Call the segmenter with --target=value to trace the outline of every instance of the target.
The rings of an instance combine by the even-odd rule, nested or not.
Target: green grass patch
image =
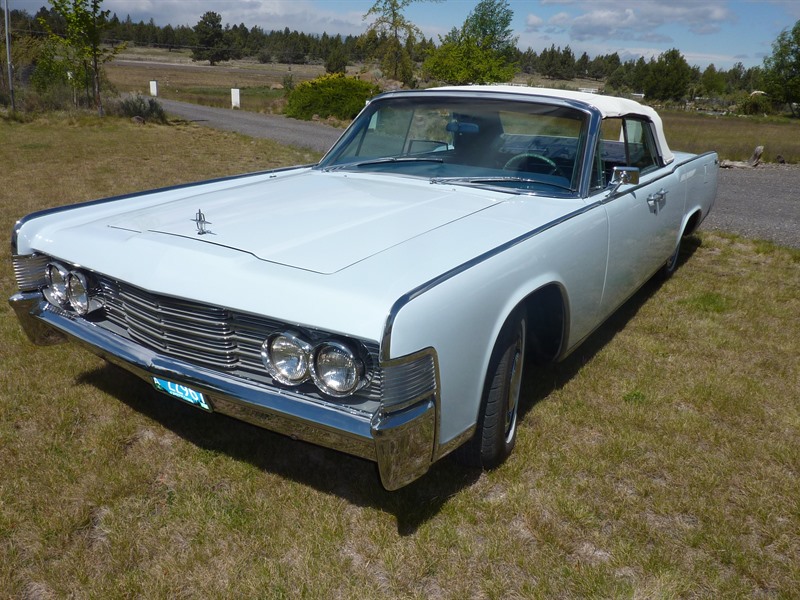
[[[748,160],[757,146],[765,146],[762,160],[774,163],[779,155],[788,163],[800,163],[800,122],[796,119],[781,118],[749,117],[732,115],[722,116],[713,116],[683,111],[661,111],[666,136],[671,148],[675,150],[697,153],[716,150],[722,159],[733,160]]]
[[[0,597],[147,597],[406,598],[563,598],[796,597],[800,577],[800,322],[799,252],[730,235],[704,233],[685,249],[681,267],[668,282],[648,284],[563,364],[527,371],[517,449],[506,465],[483,475],[443,460],[423,479],[393,494],[382,490],[372,463],[302,443],[184,405],[73,346],[34,347],[25,339],[8,305],[0,304]],[[0,164],[4,165],[0,226],[8,233],[16,219],[28,212],[65,203],[314,159],[306,152],[186,124],[134,126],[128,120],[51,118],[25,123],[0,121]],[[7,298],[15,288],[9,260],[0,261],[0,293]]]

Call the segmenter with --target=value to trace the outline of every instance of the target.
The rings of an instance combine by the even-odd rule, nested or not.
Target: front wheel
[[[460,455],[462,461],[471,466],[490,469],[499,465],[508,457],[515,446],[526,342],[526,321],[523,315],[512,315],[504,327],[496,343],[487,373],[477,429],[473,438],[463,446]]]
[[[669,278],[677,270],[681,248],[681,244],[683,237],[682,235],[679,239],[674,251],[672,255],[668,259],[661,269],[661,276],[665,279]]]

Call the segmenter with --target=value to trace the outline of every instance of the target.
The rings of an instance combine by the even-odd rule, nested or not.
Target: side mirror
[[[635,185],[639,184],[640,176],[640,169],[637,167],[620,167],[618,166],[613,168],[612,176],[609,185],[610,191],[609,195],[612,195],[616,193],[622,185]]]

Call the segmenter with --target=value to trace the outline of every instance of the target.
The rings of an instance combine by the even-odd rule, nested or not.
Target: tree
[[[657,100],[679,100],[687,94],[688,88],[693,76],[691,68],[677,49],[672,49],[660,55],[657,60],[651,60],[648,66],[648,73],[644,83],[644,92],[646,97]]]
[[[513,34],[511,23],[513,19],[513,12],[509,7],[506,0],[480,0],[467,18],[462,28],[462,36],[469,38],[475,42],[482,50],[491,50],[510,60],[515,54],[517,39]]]
[[[416,0],[377,0],[373,6],[364,14],[363,19],[374,17],[375,19],[369,27],[369,31],[385,36],[384,42],[378,46],[377,53],[380,54],[382,68],[385,74],[391,78],[406,83],[410,83],[413,73],[411,57],[405,43],[410,36],[422,37],[422,31],[403,15],[403,10]]]
[[[718,96],[724,93],[726,84],[725,73],[717,70],[714,64],[712,63],[704,70],[700,78],[700,82],[705,95],[710,97],[714,96]]]
[[[800,20],[798,20],[791,30],[785,30],[781,32],[772,46],[772,54],[764,59],[764,78],[766,86],[766,91],[774,101],[788,104],[793,116],[800,116],[795,105],[800,102]]]
[[[208,11],[201,18],[194,28],[197,40],[197,46],[192,52],[192,56],[193,60],[208,60],[210,65],[215,65],[216,63],[230,58],[230,48],[226,40],[222,24],[221,16],[217,13],[212,11]]]
[[[481,0],[469,15],[460,29],[453,28],[441,41],[441,46],[431,52],[423,67],[428,76],[452,84],[481,84],[512,80],[516,70],[515,58],[517,37],[512,37],[510,24],[513,17],[513,13],[505,0]]]
[[[101,117],[104,113],[101,97],[101,77],[102,65],[112,59],[124,46],[120,45],[109,48],[101,46],[102,34],[108,23],[109,11],[99,10],[103,0],[48,0],[64,26],[63,36],[52,29],[49,20],[42,19],[40,23],[48,32],[51,44],[59,48],[61,52],[56,52],[53,56],[59,56],[71,74],[70,80],[77,91],[79,86],[84,86],[92,88],[94,103]]]
[[[326,73],[332,74],[335,73],[346,73],[347,59],[341,47],[337,47],[330,51],[325,62]]]

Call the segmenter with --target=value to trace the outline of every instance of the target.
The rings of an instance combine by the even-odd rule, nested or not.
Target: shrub
[[[166,123],[167,119],[163,108],[159,102],[153,98],[145,98],[138,94],[133,96],[129,96],[121,100],[117,106],[117,111],[120,115],[131,118],[136,117],[140,117],[146,121],[151,121],[161,123]]]
[[[368,99],[381,91],[376,85],[337,73],[322,76],[315,79],[298,84],[289,95],[285,115],[299,119],[310,120],[315,114],[322,118],[327,118],[331,116],[344,120],[353,119],[364,106]]]
[[[293,76],[291,73],[288,73],[283,76],[282,83],[284,91],[284,95],[289,96],[295,87]]]
[[[760,94],[755,94],[749,96],[738,105],[738,111],[740,114],[753,115],[772,114],[774,111],[772,102],[766,95]]]

